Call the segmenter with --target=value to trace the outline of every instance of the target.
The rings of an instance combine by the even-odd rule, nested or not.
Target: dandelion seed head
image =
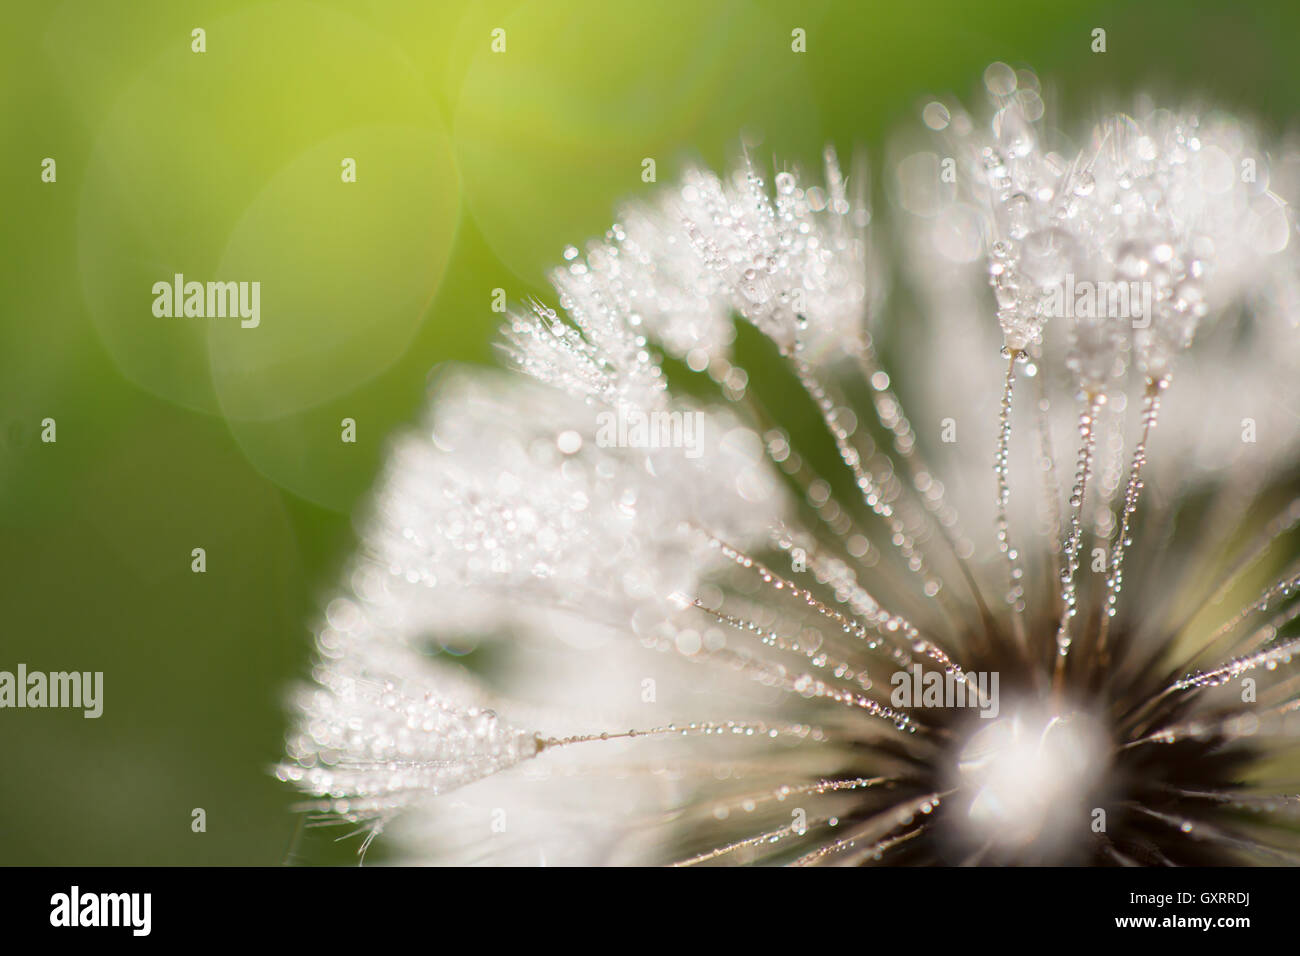
[[[883,181],[894,208],[884,231],[874,219],[866,164],[825,151],[818,175],[745,155],[729,174],[689,166],[676,184],[622,209],[604,237],[567,248],[551,277],[557,301],[516,305],[499,334],[507,372],[455,370],[439,376],[424,424],[397,437],[360,530],[361,543],[318,627],[312,682],[297,694],[281,778],[305,793],[312,811],[382,829],[399,859],[528,863],[1211,863],[1295,860],[1295,838],[1225,814],[1227,806],[1277,816],[1289,806],[1260,768],[1300,730],[1293,676],[1300,570],[1285,559],[1300,523],[1300,246],[1288,197],[1300,190],[1300,149],[1267,142],[1243,120],[1206,108],[1134,107],[1079,128],[1050,114],[1035,74],[998,62],[984,72],[985,107],[935,99],[922,107],[919,136],[891,147]],[[736,320],[759,332],[773,364],[741,365]],[[920,306],[915,323],[897,320],[890,288],[901,280]],[[891,273],[881,234],[900,259]]]

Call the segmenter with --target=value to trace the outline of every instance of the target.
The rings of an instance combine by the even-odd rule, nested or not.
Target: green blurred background
[[[865,145],[878,163],[886,134],[914,115],[929,91],[972,95],[991,60],[1034,66],[1065,108],[1088,111],[1137,89],[1207,94],[1278,129],[1300,113],[1295,51],[1300,5],[1201,3],[942,2],[442,2],[438,0],[69,2],[7,4],[0,47],[4,232],[0,269],[0,669],[104,671],[105,712],[97,721],[73,711],[0,711],[0,863],[249,864],[355,862],[355,842],[334,843],[339,831],[301,831],[290,794],[267,773],[282,748],[285,688],[307,671],[312,621],[354,539],[349,517],[376,475],[389,431],[419,414],[430,369],[447,360],[491,362],[492,289],[547,298],[545,275],[564,245],[604,232],[617,201],[643,192],[642,158],[654,157],[663,183],[689,158],[724,164],[746,138],[757,154],[814,164],[823,144]],[[261,327],[241,330],[236,320],[154,318],[151,285],[178,272],[191,279],[261,281]],[[1107,53],[1090,52],[1092,28],[1107,29]],[[339,440],[343,417],[356,419],[356,444]],[[57,420],[57,443],[41,443],[42,419]],[[190,572],[194,547],[206,549],[207,573]],[[807,53],[791,52],[793,28],[807,30]],[[206,809],[207,833],[190,831],[194,807]],[[343,158],[356,159],[357,183],[341,182]],[[56,159],[57,182],[40,181],[44,158]],[[506,52],[490,51],[492,29],[506,30]],[[206,53],[191,52],[193,28],[206,30]]]

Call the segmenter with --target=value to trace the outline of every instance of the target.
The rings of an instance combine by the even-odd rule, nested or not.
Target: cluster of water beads
[[[792,566],[810,570],[818,582],[831,588],[836,601],[849,607],[855,614],[877,618],[881,609],[879,604],[859,581],[853,566],[847,560],[823,550],[820,543],[803,534],[799,534],[799,544],[788,527],[783,525],[772,529],[770,543],[782,552],[789,555]]]
[[[904,617],[879,609],[874,617],[858,620],[828,606],[809,590],[777,574],[757,559],[739,550],[705,531],[701,531],[707,538],[709,546],[740,567],[754,570],[762,581],[778,591],[785,590],[822,616],[840,627],[844,633],[860,639],[869,639],[870,630],[883,637],[896,634],[904,638],[919,638],[919,631]]]
[[[851,617],[827,605],[808,589],[775,573],[760,561],[705,532],[710,546],[739,567],[754,571],[762,582],[774,590],[788,593],[847,635],[864,642],[868,651],[881,648],[882,639],[900,639],[916,653],[925,655],[962,679],[965,675],[943,650],[921,636],[919,631],[904,617],[887,612],[875,605],[875,614]],[[865,669],[854,668],[845,660],[835,660],[824,652],[805,647],[756,622],[744,620],[697,602],[697,606],[728,624],[757,635],[765,645],[804,654],[818,667],[833,667],[837,677],[860,681],[866,678]],[[808,680],[799,679],[793,689],[799,693],[825,697],[861,708],[871,714],[891,721],[897,729],[914,732],[916,728],[911,718],[870,698],[846,690],[828,687],[807,674]],[[888,653],[898,665],[905,665],[911,661],[896,644],[891,644]],[[866,600],[873,600],[863,592]]]
[[[844,837],[818,847],[794,861],[795,866],[813,865],[855,849],[854,858],[879,860],[888,850],[920,835],[925,829],[925,823],[904,833],[877,839],[875,835],[882,831],[887,832],[912,825],[917,813],[927,817],[938,808],[947,793],[933,792],[917,798],[914,798],[870,818]]]
[[[891,544],[902,554],[908,569],[922,577],[927,594],[932,595],[939,593],[940,586],[906,524],[890,503],[874,477],[863,465],[860,453],[850,440],[852,433],[843,423],[838,407],[809,365],[792,357],[792,362],[801,384],[813,400],[834,440],[842,462],[851,470],[863,501],[871,511],[886,522]]]
[[[1155,427],[1159,411],[1159,395],[1168,385],[1168,377],[1149,381],[1144,397],[1141,415],[1141,434],[1134,448],[1129,471],[1129,480],[1124,494],[1119,532],[1116,543],[1112,551],[1098,645],[1098,653],[1105,662],[1110,623],[1116,614],[1118,598],[1123,586],[1123,567],[1126,551],[1132,544],[1130,525],[1136,510],[1143,485],[1141,474],[1147,455],[1146,450],[1151,431]]]
[[[1243,655],[1248,656],[1261,649],[1266,648],[1279,638],[1283,627],[1300,617],[1300,602],[1295,602],[1284,608],[1275,614],[1261,626],[1252,632],[1239,646]]]
[[[617,341],[628,327],[608,314],[596,314],[584,330],[561,320],[555,309],[534,302],[529,313],[515,313],[503,328],[504,350],[509,362],[522,372],[575,396],[611,407],[627,404],[652,408],[662,403],[666,387],[661,367],[646,347],[644,337],[633,336],[622,345],[631,355],[616,363],[611,343]],[[598,321],[605,330],[605,334],[592,334]]]
[[[825,779],[799,785],[785,784],[757,796],[716,804],[713,809],[715,819],[726,819],[732,810],[738,807],[751,814],[764,803],[785,801],[796,796],[819,796],[863,790],[896,782],[894,777],[856,777],[841,779]],[[690,866],[712,861],[736,852],[764,844],[773,845],[792,837],[803,837],[810,831],[823,826],[833,829],[839,825],[839,818],[833,813],[822,813],[705,851],[672,864],[677,867]]]
[[[625,739],[672,736],[678,737],[701,736],[736,736],[774,740],[782,737],[819,742],[826,741],[826,733],[818,726],[799,723],[777,723],[765,721],[726,720],[722,721],[695,721],[687,723],[674,723],[648,728],[623,731],[607,731],[558,737],[534,734],[536,752],[578,744]]]
[[[277,768],[277,776],[320,798],[318,806],[353,822],[379,817],[410,802],[413,794],[435,794],[458,787],[535,756],[540,750],[532,733],[501,720],[493,711],[452,699],[436,691],[414,693],[391,680],[382,681],[357,677],[335,665],[321,665],[317,675],[327,689],[308,690],[301,706],[311,717],[288,743],[292,762]]]
[[[776,197],[768,196],[762,179],[748,160],[730,184],[702,170],[689,170],[676,207],[678,227],[698,257],[703,275],[710,276],[710,293],[735,310],[786,351],[811,338],[819,354],[860,321],[867,296],[865,281],[866,242],[862,234],[870,218],[864,202],[851,203],[833,151],[826,151],[826,192],[819,188],[801,189],[794,174],[783,170],[776,175]]]
[[[1063,537],[1060,505],[1061,491],[1055,466],[1056,458],[1051,435],[1051,401],[1044,395],[1045,389],[1040,378],[1039,383],[1040,397],[1035,405],[1038,446],[1038,462],[1042,475],[1042,491],[1046,506],[1045,511],[1048,516],[1046,543],[1056,578],[1060,575],[1060,554]]]
[[[1261,710],[1231,711],[1221,714],[1195,718],[1159,728],[1129,741],[1122,749],[1131,749],[1151,744],[1168,745],[1185,741],[1214,742],[1221,746],[1232,741],[1255,736],[1263,732],[1291,734],[1284,722],[1300,707],[1300,700],[1292,699],[1282,704]],[[1219,682],[1197,685],[1196,689],[1220,686]],[[1264,665],[1271,670],[1277,666],[1278,661],[1271,661]],[[1173,686],[1169,692],[1186,689]]]
[[[871,397],[878,421],[891,434],[894,451],[909,470],[913,486],[924,506],[938,524],[952,546],[957,557],[963,561],[973,554],[973,544],[961,530],[956,510],[946,500],[944,486],[927,468],[917,453],[917,437],[897,396],[892,389],[889,375],[877,365],[870,334],[864,333],[858,350],[860,363],[871,389]],[[926,580],[924,589],[927,596],[936,596],[943,584],[938,578]]]
[[[1005,600],[1013,612],[1013,626],[1016,636],[1022,647],[1026,646],[1026,636],[1022,616],[1025,609],[1023,578],[1024,573],[1018,550],[1013,547],[1010,539],[1008,509],[1010,500],[1009,474],[1010,470],[1011,409],[1014,391],[1016,363],[1027,361],[1026,353],[1005,348],[1004,356],[1008,361],[1000,409],[998,433],[994,464],[997,489],[995,517],[995,531],[999,550],[1007,561],[1009,582]]]
[[[1171,685],[1170,690],[1178,691],[1214,687],[1223,685],[1249,671],[1262,666],[1271,669],[1279,663],[1289,663],[1292,657],[1300,647],[1300,638],[1293,638],[1278,646],[1246,656],[1234,659],[1219,667],[1189,675]],[[1300,586],[1300,578],[1291,582],[1291,587]]]
[[[730,663],[738,670],[748,674],[760,682],[809,699],[824,700],[861,710],[869,715],[890,722],[897,730],[913,733],[918,729],[911,717],[853,689],[836,686],[807,672],[792,675],[781,665],[756,663],[746,654],[719,648],[708,653],[713,659]],[[757,636],[762,645],[805,655],[816,668],[831,668],[836,680],[856,681],[867,693],[873,689],[865,668],[857,668],[845,661],[838,661],[816,648],[806,647],[754,622],[745,620],[722,612],[710,610],[697,603],[698,607],[712,614],[720,621]]]
[[[833,818],[829,816],[820,816],[807,819],[802,822],[793,822],[771,830],[705,851],[683,860],[672,863],[673,867],[687,867],[713,861],[728,855],[753,848],[764,844],[774,845],[785,839],[793,837],[802,837],[810,830],[829,823]]]
[[[1082,546],[1082,511],[1089,478],[1091,474],[1095,444],[1094,423],[1101,406],[1105,401],[1104,393],[1085,397],[1086,405],[1079,418],[1079,430],[1081,442],[1076,465],[1075,477],[1069,500],[1069,525],[1064,549],[1065,565],[1061,572],[1062,598],[1063,608],[1056,635],[1058,658],[1058,674],[1071,645],[1071,623],[1078,611],[1076,574],[1080,563],[1079,557]]]
[[[791,638],[781,635],[778,631],[753,621],[744,619],[709,606],[697,599],[694,605],[722,622],[738,630],[752,634],[765,646],[805,656],[813,666],[819,669],[830,669],[836,679],[845,680],[859,684],[863,690],[870,690],[872,685],[866,667],[858,667],[848,661],[833,657],[815,643],[811,646],[806,645],[797,638]],[[802,692],[799,682],[810,683],[816,679],[806,674],[797,679],[795,690]],[[867,643],[870,650],[879,647],[879,640]]]
[[[870,570],[878,565],[881,556],[854,521],[849,511],[841,506],[831,493],[830,485],[809,468],[804,460],[792,450],[784,433],[774,429],[765,434],[767,456],[792,478],[823,528],[832,535],[839,548],[859,569]],[[845,561],[822,554],[820,548],[809,546],[806,540],[798,547],[788,530],[783,526],[773,530],[772,539],[778,549],[791,555],[792,563],[797,551],[802,549],[804,561],[819,578],[833,587],[837,600],[850,606],[856,614],[876,617],[881,607],[860,584],[852,567]]]

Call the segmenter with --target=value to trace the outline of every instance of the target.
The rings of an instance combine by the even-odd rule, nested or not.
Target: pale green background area
[[[1033,66],[1081,118],[1137,89],[1206,94],[1279,130],[1300,112],[1295,52],[1300,6],[1184,2],[1044,3],[531,2],[69,2],[8,4],[0,44],[2,251],[0,258],[0,668],[104,670],[106,713],[96,722],[69,711],[0,711],[0,863],[281,863],[351,861],[354,845],[333,845],[328,832],[295,842],[294,797],[267,774],[282,747],[285,687],[307,669],[311,621],[354,541],[349,517],[377,473],[386,434],[419,413],[429,370],[445,360],[491,361],[491,289],[546,296],[545,275],[564,245],[604,231],[618,202],[642,193],[641,158],[655,157],[662,183],[687,159],[733,160],[744,132],[760,157],[814,163],[824,144],[865,145],[878,163],[886,134],[914,116],[928,91],[973,96],[983,67],[994,58]],[[150,286],[178,271],[191,278],[262,281],[262,327],[243,331],[231,320],[154,318]],[[339,420],[358,420],[358,444],[339,442]],[[190,833],[190,808],[207,809],[208,833]],[[1092,55],[1089,32],[1106,27],[1110,51]],[[191,548],[207,548],[207,574],[189,572]],[[357,158],[359,182],[340,183],[342,157]],[[58,184],[39,182],[43,157],[58,160]],[[43,417],[57,419],[58,444],[38,441]],[[790,29],[807,29],[808,53],[790,53]],[[208,53],[190,53],[190,30],[205,27]],[[489,53],[489,32],[507,29],[507,53]]]

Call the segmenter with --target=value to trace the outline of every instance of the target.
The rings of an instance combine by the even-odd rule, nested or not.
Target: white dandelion
[[[1084,130],[1051,126],[1034,74],[995,63],[984,75],[992,108],[974,115],[939,100],[922,110],[925,141],[901,136],[885,184],[896,205],[890,246],[875,242],[864,166],[845,176],[830,150],[819,183],[780,167],[769,184],[750,156],[728,177],[690,168],[674,188],[622,211],[618,223],[553,274],[559,309],[537,302],[512,314],[501,336],[509,372],[454,370],[439,378],[424,427],[396,442],[345,583],[318,627],[314,684],[301,691],[280,777],[305,792],[320,822],[354,822],[402,861],[460,863],[1033,863],[1180,864],[1297,861],[1300,842],[1286,771],[1300,724],[1295,538],[1300,518],[1300,273],[1295,218],[1282,196],[1300,186],[1296,151],[1267,144],[1244,122],[1211,110],[1165,110],[1143,101]],[[896,249],[901,289],[885,281]]]

